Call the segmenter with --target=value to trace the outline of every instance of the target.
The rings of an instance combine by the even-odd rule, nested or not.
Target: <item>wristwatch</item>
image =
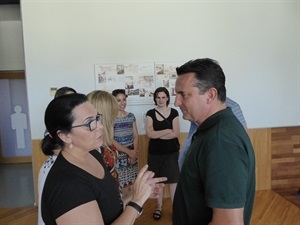
[[[127,206],[130,206],[137,210],[137,217],[138,217],[142,214],[143,210],[143,208],[134,202],[130,201],[127,203]]]

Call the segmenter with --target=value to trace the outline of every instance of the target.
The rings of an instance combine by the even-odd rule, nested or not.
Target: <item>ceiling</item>
[[[17,4],[19,5],[20,4],[20,0],[0,0],[0,5],[4,5]]]

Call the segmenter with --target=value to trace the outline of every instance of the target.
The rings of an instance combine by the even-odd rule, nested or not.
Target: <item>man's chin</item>
[[[191,119],[188,115],[184,114],[183,113],[182,118],[185,120],[189,120],[190,122]]]

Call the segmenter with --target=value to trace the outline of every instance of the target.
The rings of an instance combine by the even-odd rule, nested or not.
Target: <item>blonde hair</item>
[[[111,94],[105,91],[100,90],[97,90],[93,91],[87,95],[89,103],[90,102],[95,107],[98,112],[99,113],[103,115],[102,121],[103,129],[103,147],[108,148],[112,145],[114,130],[113,132],[113,127],[118,114],[118,105],[116,100],[114,96]]]

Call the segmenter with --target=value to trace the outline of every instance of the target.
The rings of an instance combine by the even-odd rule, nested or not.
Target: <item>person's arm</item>
[[[244,205],[246,205],[245,197],[247,194],[248,186],[248,182],[250,182],[248,164],[243,163],[250,160],[246,151],[241,151],[243,146],[238,146],[231,141],[231,139],[224,136],[218,142],[207,144],[206,148],[209,153],[201,159],[208,163],[200,169],[204,171],[202,175],[206,176],[205,183],[205,194],[207,201],[207,205],[212,208],[212,220],[210,225],[217,225],[226,224],[239,225],[244,224]],[[204,161],[198,161],[198,164],[203,164]],[[222,154],[223,151],[226,151],[226,154]]]
[[[167,140],[171,139],[176,138],[178,137],[180,132],[179,123],[179,116],[178,116],[174,118],[172,122],[172,128],[173,126],[172,132],[167,134],[160,137],[162,139]]]
[[[235,225],[244,225],[243,212],[244,214],[244,208],[229,209],[213,208],[213,214],[212,221],[208,224],[211,225],[222,225],[226,224]]]
[[[150,116],[146,116],[146,133],[149,138],[154,139],[161,138],[163,136],[173,132],[173,130],[171,129],[167,129],[156,131],[154,130],[153,125],[153,121],[151,117]]]
[[[164,177],[154,178],[154,173],[148,170],[148,164],[141,169],[133,186],[133,194],[132,201],[142,207],[146,200],[150,197],[158,198],[157,192],[165,185],[161,182],[168,180]],[[81,205],[65,213],[61,216],[56,219],[58,225],[80,224],[91,225],[103,225],[104,223],[102,215],[97,202],[94,200],[87,203]],[[125,224],[130,225],[134,224],[135,220],[137,217],[137,210],[130,206],[126,206],[125,210],[122,213],[111,225],[121,225]]]
[[[104,223],[101,212],[98,205],[96,201],[95,200],[81,205],[65,213],[61,216],[56,219],[56,223],[59,225],[78,224],[95,224],[104,225]]]
[[[131,164],[135,164],[138,158],[139,146],[139,144],[138,139],[139,139],[138,135],[138,131],[136,123],[136,121],[134,121],[133,124],[133,144],[134,148],[133,151],[135,152],[135,156],[134,157],[130,157],[130,162]]]
[[[116,145],[114,146],[118,149],[117,150],[125,153],[129,155],[129,157],[136,157],[136,152],[131,150],[124,146],[120,144],[120,143],[113,139],[113,145]]]
[[[134,151],[135,149],[137,155],[138,151],[139,143],[138,141],[139,137],[138,136],[138,131],[137,126],[135,120],[133,123],[133,141]]]
[[[56,220],[57,224],[60,225],[81,224],[89,225],[89,224],[93,225],[95,224],[100,225],[104,225],[104,223],[102,215],[98,205],[96,201],[95,200],[81,205],[69,211],[58,218]],[[137,217],[137,210],[132,207],[126,206],[125,210],[123,212],[112,224],[112,225],[125,224],[133,224],[135,221]]]

